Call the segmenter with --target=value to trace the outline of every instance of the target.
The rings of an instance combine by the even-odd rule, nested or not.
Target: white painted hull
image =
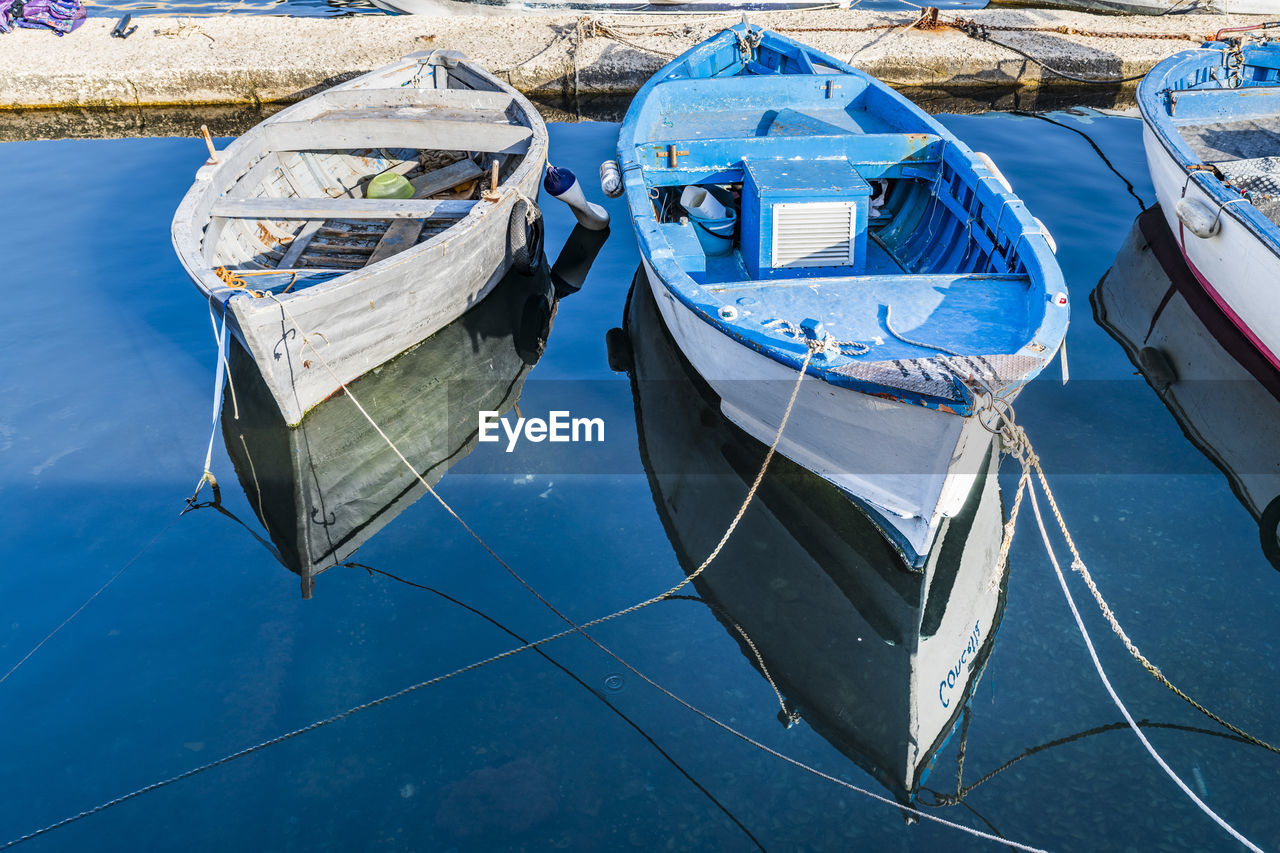
[[[1187,174],[1145,122],[1143,137],[1151,177],[1166,220],[1192,272],[1212,299],[1273,366],[1280,367],[1280,301],[1275,297],[1274,286],[1280,279],[1280,259],[1226,208],[1221,212],[1219,233],[1207,238],[1197,237],[1178,220],[1175,210],[1185,188],[1186,198],[1198,201],[1211,210],[1218,209],[1218,203],[1187,179]]]
[[[929,773],[929,766],[960,717],[990,651],[1003,609],[1005,578],[992,578],[1003,522],[995,459],[987,461],[956,517],[943,521],[923,571],[906,575],[898,555],[885,542],[877,524],[825,481],[777,457],[759,492],[713,566],[694,580],[696,589],[739,645],[748,636],[761,659],[743,645],[745,660],[771,677],[787,702],[814,731],[878,779],[903,802],[910,802]],[[715,404],[690,380],[685,362],[660,327],[648,292],[634,293],[627,317],[634,353],[633,379],[642,457],[662,524],[684,571],[692,574],[719,541],[764,453],[757,443],[708,407]]]
[[[512,211],[521,197],[537,201],[547,150],[546,127],[529,101],[476,65],[463,61],[453,70],[481,93],[495,91],[510,96],[532,134],[522,160],[500,183],[498,201],[478,201],[467,215],[443,232],[386,259],[296,291],[262,298],[238,294],[227,300],[228,325],[257,364],[288,425],[296,426],[310,410],[348,383],[421,342],[483,299],[513,264],[507,236]],[[173,239],[179,257],[194,282],[207,295],[227,292],[214,269],[219,262],[206,244],[211,207],[255,164],[261,145],[255,135],[287,122],[308,122],[312,105],[306,100],[280,111],[218,153],[220,163],[203,166],[174,218]],[[397,91],[411,82],[431,90],[432,69],[423,69],[413,56],[329,90]],[[450,89],[443,93],[458,102],[457,109],[465,115],[468,89]]]
[[[945,518],[955,515],[970,491],[992,436],[975,417],[963,417],[833,386],[815,378],[801,383],[795,407],[778,447],[779,452],[868,504],[891,529],[886,531],[913,564],[922,565]],[[721,399],[724,415],[766,445],[774,440],[797,376],[794,370],[741,345],[702,320],[668,292],[666,286],[646,262],[645,272],[664,321],[685,356]]]

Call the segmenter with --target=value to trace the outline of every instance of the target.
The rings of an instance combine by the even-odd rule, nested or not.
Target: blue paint
[[[1138,102],[1144,120],[1159,144],[1170,154],[1188,178],[1220,206],[1241,198],[1240,192],[1227,186],[1209,170],[1194,168],[1203,165],[1178,131],[1180,125],[1236,121],[1256,117],[1274,117],[1280,110],[1280,95],[1275,91],[1280,70],[1280,43],[1244,44],[1238,61],[1226,43],[1206,42],[1201,48],[1180,52],[1159,63],[1138,85]],[[1251,204],[1221,207],[1221,215],[1235,218],[1276,255],[1280,255],[1280,228]]]
[[[7,303],[0,328],[0,674],[164,529],[190,492],[204,455],[214,363],[213,332],[168,244],[171,213],[207,154],[199,139],[154,139],[0,144],[3,207],[17,223],[54,223],[78,238],[42,252],[9,250],[3,264]],[[431,596],[352,569],[326,572],[312,601],[299,600],[296,579],[230,520],[202,510],[170,527],[115,584],[0,687],[0,841],[349,706],[508,648],[511,639],[475,615]],[[520,655],[102,813],[18,850],[502,850],[751,849],[749,841],[645,740],[579,685],[539,658]],[[1054,232],[1073,301],[1072,383],[1063,389],[1050,369],[1018,398],[1018,415],[1040,452],[1079,546],[1128,631],[1165,672],[1233,721],[1264,737],[1280,729],[1275,621],[1280,584],[1259,551],[1257,525],[1107,334],[1092,322],[1085,294],[1106,271],[1138,207],[1080,137],[1029,117],[987,115],[939,117],[941,125],[994,157],[1026,203]],[[616,226],[581,292],[561,303],[547,352],[526,383],[521,411],[604,414],[610,455],[552,454],[553,445],[481,446],[446,474],[439,491],[538,589],[576,618],[595,616],[663,591],[683,577],[640,464],[629,383],[608,370],[602,332],[617,324],[638,256],[631,228]],[[548,650],[600,693],[622,671],[628,688],[612,698],[773,850],[1000,850],[927,823],[905,827],[898,812],[780,763],[721,733],[657,694],[588,644],[569,638]],[[969,803],[1008,837],[1066,853],[1114,849],[1237,850],[1176,791],[1123,731],[1038,753],[975,791]],[[1030,747],[1116,719],[1088,664],[1033,530],[1020,526],[1012,549],[1009,599],[985,678],[973,700],[965,778],[972,781]],[[660,604],[599,629],[599,639],[650,676],[779,750],[866,788],[885,790],[806,724],[782,730],[773,693],[713,612],[693,601]],[[498,569],[430,498],[411,506],[360,550],[358,560],[455,595],[529,637],[563,626]],[[1274,756],[1221,738],[1163,729],[1150,736],[1182,768],[1198,765],[1243,832],[1264,839],[1280,837],[1273,790]],[[1090,624],[1115,687],[1138,714],[1162,722],[1202,725],[1135,665],[1095,617]],[[1082,113],[1054,117],[1089,133],[1149,200],[1139,120]],[[613,152],[618,125],[557,125],[550,128],[555,159],[584,177]],[[213,461],[229,509],[253,519],[220,440]],[[576,222],[562,205],[545,206],[548,253],[558,252]],[[956,738],[938,757],[930,785],[945,792],[955,781]],[[963,806],[933,813],[984,828]],[[622,223],[627,206],[588,189]],[[770,547],[745,523],[741,547]],[[1005,501],[1017,481],[1006,466]]]
[[[855,363],[931,357],[943,349],[974,356],[1017,355],[1033,365],[1029,379],[1055,354],[1066,330],[1067,312],[1050,302],[1066,286],[1039,224],[964,143],[893,90],[857,69],[777,34],[740,23],[674,59],[641,88],[625,118],[617,147],[625,190],[642,255],[673,296],[704,321],[743,346],[797,369],[807,350],[777,320],[793,324],[817,308],[834,338],[871,345],[868,355],[833,354],[809,364],[808,372],[835,386],[967,415],[974,411],[974,394],[957,379],[949,398],[883,382],[851,378],[844,371]],[[802,202],[852,203],[851,249],[842,263],[826,254],[779,260],[774,251],[776,204]],[[683,233],[696,227],[671,212],[670,200],[687,184],[735,186],[741,195],[737,260],[713,262]],[[887,181],[888,199],[871,222],[872,181]],[[759,308],[722,310],[739,290],[749,290]],[[889,329],[888,314],[915,320]],[[923,347],[897,339],[893,331],[906,333]],[[795,246],[813,245],[796,231]],[[785,287],[788,281],[805,282],[813,287]],[[928,293],[919,293],[922,277],[928,277]],[[1015,276],[1014,287],[994,279]]]

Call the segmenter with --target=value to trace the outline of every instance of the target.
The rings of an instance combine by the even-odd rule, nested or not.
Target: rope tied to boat
[[[1203,802],[1165,761],[1151,744],[1112,687],[1078,611],[1056,557],[1036,497],[1036,479],[1071,554],[1071,569],[1082,578],[1112,630],[1132,655],[1149,674],[1209,719],[1254,745],[1278,754],[1280,750],[1223,719],[1184,692],[1138,649],[1120,624],[1086,566],[1050,486],[1043,467],[1027,433],[1016,421],[1010,402],[998,408],[992,398],[988,411],[993,412],[1002,423],[998,437],[1021,467],[1018,488],[997,556],[996,579],[1004,569],[1023,496],[1029,497],[1046,553],[1055,573],[1100,680],[1134,734],[1165,773],[1198,808],[1247,848],[1262,853],[1260,849]]]
[[[268,291],[250,289],[245,279],[249,277],[273,275],[281,275],[281,271],[273,270],[250,271],[238,270],[229,270],[224,266],[219,266],[213,271],[228,289],[241,290],[255,298],[263,298],[268,295]],[[288,293],[297,282],[298,272],[295,270],[290,273],[291,279],[281,293]]]
[[[1036,483],[1042,491],[1072,557],[1070,568],[1080,575],[1110,626],[1129,652],[1149,674],[1202,714],[1250,743],[1278,754],[1280,749],[1236,727],[1195,700],[1171,682],[1137,647],[1125,632],[1086,566],[1048,482],[1047,476],[1026,432],[1016,421],[1012,405],[1006,401],[998,408],[993,397],[985,411],[995,416],[1001,424],[998,435],[1004,447],[1021,465],[1021,475],[1010,518],[1005,527],[994,575],[997,581],[1006,564],[1017,516],[1024,496],[1028,497],[1040,531],[1045,549],[1100,679],[1115,704],[1153,759],[1197,807],[1246,847],[1255,851],[1261,850],[1236,830],[1201,800],[1167,764],[1146,738],[1109,682],[1062,574],[1037,501]]]
[[[829,355],[843,355],[854,357],[866,354],[870,351],[870,346],[856,340],[837,340],[828,332],[823,331],[820,335],[811,336],[802,325],[798,325],[781,318],[776,318],[762,323],[763,328],[774,329],[806,344],[809,352],[806,358],[806,367],[809,359],[818,354]],[[734,319],[736,317],[723,317],[728,320]]]

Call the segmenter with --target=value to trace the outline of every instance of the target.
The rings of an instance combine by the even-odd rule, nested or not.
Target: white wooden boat
[[[815,349],[778,451],[846,490],[879,516],[885,532],[913,566],[921,566],[944,519],[959,511],[993,440],[982,419],[992,397],[1010,400],[1053,359],[1064,339],[1069,313],[1065,284],[1046,232],[991,163],[879,80],[788,38],[742,24],[722,32],[666,65],[636,95],[619,134],[619,164],[645,271],[667,326],[692,364],[717,392],[725,415],[761,441],[773,441],[806,354]]]
[[[1001,536],[1002,512],[994,455],[989,453],[959,512],[944,522],[922,573],[909,572],[872,520],[839,489],[783,457],[776,457],[743,521],[713,566],[693,583],[754,668],[761,665],[742,634],[754,643],[792,712],[876,779],[904,804],[912,801],[975,688],[991,650],[1004,610],[1006,578],[990,583]],[[642,279],[634,289],[627,317],[634,361],[631,372],[641,453],[657,510],[683,570],[691,573],[716,544],[763,461],[765,447],[720,414],[716,396],[681,355],[663,327],[652,294]]]
[[[352,403],[339,396],[315,408],[296,429],[286,425],[252,357],[236,344],[230,351],[229,367],[238,405],[222,408],[222,434],[246,499],[267,532],[281,562],[300,576],[304,597],[310,597],[317,574],[347,561],[373,536],[426,493]],[[355,382],[350,389],[428,483],[433,485],[476,447],[478,411],[508,411],[516,402],[550,328],[551,313],[538,308],[553,305],[552,281],[544,264],[532,278],[511,271],[477,306],[412,349]]]
[[[1280,279],[1280,77],[1280,42],[1236,43],[1214,41],[1199,49],[1180,52],[1158,64],[1139,85],[1138,100],[1144,123],[1144,147],[1154,187],[1167,222],[1190,269],[1204,291],[1274,369],[1280,367],[1280,305],[1271,286]]]
[[[530,103],[510,87],[454,52],[414,55],[286,108],[239,137],[201,169],[173,218],[173,243],[188,274],[253,358],[289,426],[340,387],[426,338],[482,299],[512,265],[526,266],[538,256],[541,224],[535,206],[547,152],[546,126]],[[395,173],[411,180],[411,198],[369,199],[364,192],[373,177]],[[496,187],[489,179],[496,163]]]
[[[1112,266],[1091,295],[1096,321],[1118,341],[1194,445],[1223,472],[1240,503],[1258,523],[1262,553],[1275,568],[1280,569],[1280,542],[1277,538],[1280,509],[1280,374],[1263,359],[1233,324],[1206,295],[1182,259],[1175,240],[1158,207],[1141,214]]]

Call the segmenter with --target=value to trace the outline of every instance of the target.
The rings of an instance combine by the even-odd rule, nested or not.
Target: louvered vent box
[[[782,160],[746,161],[741,210],[741,252],[749,274],[756,279],[857,274],[865,270],[866,233],[871,187],[846,160]]]

